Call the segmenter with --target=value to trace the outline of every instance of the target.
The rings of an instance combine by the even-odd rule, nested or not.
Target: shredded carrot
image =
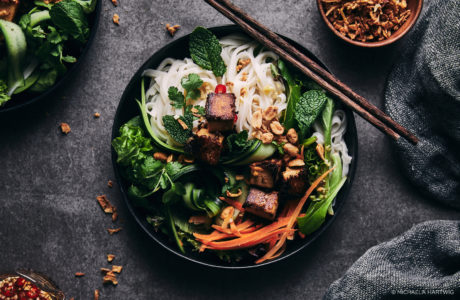
[[[220,232],[223,233],[230,235],[232,234],[231,230],[227,228],[222,228],[224,227],[214,224],[212,225],[211,226],[211,227]]]
[[[244,212],[244,209],[242,204],[236,200],[231,199],[223,197],[219,197],[219,199],[225,202],[236,209],[237,209],[242,212]]]
[[[230,222],[230,227],[231,231],[235,236],[239,237],[243,236],[242,235],[238,229],[237,228],[234,222],[232,222],[234,221]]]
[[[199,250],[199,252],[204,252],[207,247],[206,245],[202,244]]]
[[[267,240],[284,233],[292,231],[285,228],[281,228],[283,229],[278,229],[267,234],[259,236],[255,236],[251,238],[248,238],[243,235],[241,238],[234,239],[229,241],[217,242],[210,242],[206,244],[208,249],[219,250],[232,250],[246,248],[254,246],[263,243]]]
[[[300,238],[304,239],[306,236],[306,235],[299,231],[298,234],[300,237]]]
[[[285,243],[290,233],[290,230],[294,225],[304,205],[308,199],[310,195],[324,179],[329,173],[333,171],[335,167],[331,168],[314,181],[305,194],[300,200],[297,205],[294,211],[289,216],[289,221],[287,227],[288,231],[283,234],[274,247],[273,247],[261,258],[256,261],[256,265],[270,259],[274,258],[273,257]]]

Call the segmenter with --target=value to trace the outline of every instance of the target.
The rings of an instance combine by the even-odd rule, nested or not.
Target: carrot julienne
[[[314,181],[305,194],[300,200],[297,205],[294,211],[289,216],[289,221],[287,225],[287,229],[291,229],[294,225],[297,219],[300,214],[303,207],[311,194],[326,177],[327,175],[335,169],[335,167],[331,168]],[[273,259],[273,257],[285,244],[288,237],[290,233],[290,230],[283,234],[274,247],[269,250],[262,258],[258,259],[255,263],[258,264],[270,259]]]

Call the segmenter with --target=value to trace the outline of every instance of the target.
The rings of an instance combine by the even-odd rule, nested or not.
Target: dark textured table
[[[0,270],[12,270],[21,266],[41,271],[54,279],[70,298],[91,299],[94,289],[101,290],[101,299],[231,299],[320,299],[331,282],[342,275],[352,263],[370,247],[394,236],[425,220],[453,219],[459,214],[420,195],[401,174],[391,150],[390,141],[362,119],[357,118],[359,137],[359,161],[355,180],[349,197],[335,223],[307,250],[273,266],[245,271],[223,271],[201,267],[174,256],[153,242],[141,231],[124,206],[116,182],[111,190],[106,181],[113,178],[110,151],[110,139],[113,117],[121,95],[130,78],[146,59],[162,46],[173,40],[163,28],[167,22],[183,26],[174,38],[190,33],[198,25],[210,27],[230,23],[202,1],[182,1],[120,0],[117,9],[108,0],[104,0],[102,16],[95,42],[80,72],[51,100],[0,124]],[[314,0],[294,1],[235,1],[251,14],[274,30],[299,42],[314,53],[341,79],[371,101],[381,106],[385,79],[400,50],[404,47],[404,41],[388,48],[371,50],[354,48],[341,43],[322,23]],[[106,253],[116,254],[115,263],[124,267],[117,286],[103,286],[99,268],[108,266]],[[113,226],[109,216],[104,215],[96,201],[96,195],[105,194],[119,208],[120,220]],[[64,136],[57,127],[62,122],[69,123],[73,131]],[[105,229],[120,225],[124,230],[111,237]],[[111,20],[113,13],[120,14],[120,26],[115,26]],[[83,278],[75,278],[74,272],[86,272]],[[95,112],[102,114],[98,120],[92,116]]]

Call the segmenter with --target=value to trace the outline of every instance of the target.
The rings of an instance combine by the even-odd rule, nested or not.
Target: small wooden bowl
[[[347,43],[362,47],[372,48],[384,46],[391,44],[395,42],[404,36],[413,26],[416,22],[422,10],[423,0],[407,0],[407,5],[411,12],[410,16],[402,26],[388,38],[380,41],[372,42],[364,42],[353,40],[348,37],[343,35],[336,29],[333,26],[326,16],[324,9],[323,4],[321,0],[317,0],[318,9],[323,19],[327,26],[331,29],[334,34]]]

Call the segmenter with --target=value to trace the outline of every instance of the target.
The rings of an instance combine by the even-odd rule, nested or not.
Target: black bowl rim
[[[49,97],[61,88],[65,82],[67,82],[69,78],[71,78],[78,69],[90,48],[94,40],[97,31],[101,13],[102,1],[98,0],[96,6],[95,11],[91,14],[94,14],[94,22],[90,32],[90,35],[78,59],[67,71],[54,85],[44,92],[28,100],[17,105],[13,105],[9,107],[2,109],[0,106],[0,114],[5,114],[15,112],[22,109],[27,107]]]
[[[203,266],[220,269],[228,269],[232,270],[245,269],[249,269],[266,266],[285,259],[299,252],[315,241],[333,222],[341,210],[345,201],[348,197],[354,178],[357,165],[358,155],[358,139],[356,125],[353,113],[348,108],[344,107],[346,113],[348,125],[346,130],[351,137],[351,143],[346,146],[353,151],[352,162],[351,161],[347,182],[340,192],[338,196],[341,200],[336,202],[334,209],[334,215],[328,217],[321,227],[317,230],[299,247],[288,254],[284,254],[277,258],[260,264],[244,265],[240,266],[236,265],[222,265],[201,261],[180,252],[176,250],[173,246],[163,242],[157,237],[151,226],[141,220],[142,216],[137,213],[135,208],[127,196],[127,192],[122,184],[124,180],[121,176],[118,165],[116,161],[117,157],[113,147],[111,147],[112,163],[116,179],[123,199],[130,213],[139,225],[148,236],[164,248],[172,253],[189,261]],[[136,81],[158,53],[188,39],[189,33],[169,43],[157,50],[151,55],[131,78],[121,97],[113,122],[112,131],[112,140],[118,136],[119,126],[115,125],[123,112],[121,108],[123,102],[128,101],[129,92],[134,86]],[[223,25],[221,26],[211,27],[207,28],[213,32],[226,31],[233,31],[233,33],[244,33],[237,25]],[[302,52],[315,59],[325,67],[319,60],[319,59],[303,46],[288,38],[284,37],[289,41],[294,43]]]

